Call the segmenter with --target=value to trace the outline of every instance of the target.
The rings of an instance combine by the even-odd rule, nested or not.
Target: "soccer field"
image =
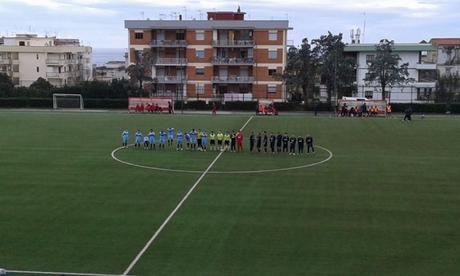
[[[0,119],[0,267],[12,271],[63,272],[120,275],[127,271],[131,275],[319,275],[460,275],[460,119],[445,117],[418,119],[406,124],[399,118],[388,119],[376,118],[356,119],[300,116],[254,117],[239,115],[218,116],[194,115],[135,115],[115,113],[1,112]],[[110,154],[121,145],[121,131],[128,128],[132,144],[135,130],[140,129],[145,133],[151,128],[157,130],[172,127],[176,129],[237,130],[244,127],[246,149],[250,131],[286,132],[298,135],[312,134],[318,147],[315,154],[300,156],[221,152],[178,152],[171,148],[161,152],[129,148],[116,151],[113,156],[131,165],[115,161]],[[147,248],[147,243],[163,224],[162,230]],[[183,199],[179,209],[170,216]]]

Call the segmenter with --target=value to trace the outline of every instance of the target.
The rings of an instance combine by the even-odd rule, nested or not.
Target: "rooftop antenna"
[[[362,36],[362,42],[365,43],[365,35],[366,27],[367,15],[365,11],[363,15],[364,15],[363,29]]]
[[[184,12],[184,17],[186,21],[187,19],[187,7],[185,6],[184,5],[182,9]]]
[[[356,41],[359,45],[361,42],[360,38],[361,36],[361,32],[360,28],[357,28],[356,33]]]
[[[201,20],[203,19],[203,11],[202,10],[198,10],[199,14],[200,21]]]
[[[354,29],[351,29],[350,32],[351,44],[355,44],[355,38]]]

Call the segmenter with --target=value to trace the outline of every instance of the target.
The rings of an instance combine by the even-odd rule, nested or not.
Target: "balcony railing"
[[[76,64],[77,62],[77,60],[73,59],[55,58],[48,58],[46,61],[47,65],[61,65],[72,64]]]
[[[214,40],[213,42],[213,46],[216,47],[253,47],[254,45],[254,41],[252,40]]]
[[[186,80],[187,79],[183,76],[157,76],[155,78],[158,83],[168,83],[172,84],[179,83],[184,83]]]
[[[246,76],[214,76],[213,81],[215,83],[250,83],[254,82],[254,77]]]
[[[185,58],[159,58],[155,60],[154,61],[154,65],[159,66],[168,66],[166,65],[175,66],[185,66],[187,62],[187,59]]]
[[[214,58],[212,63],[215,65],[250,65],[254,64],[254,59],[252,58],[223,58],[217,57],[215,58]]]
[[[187,42],[184,40],[152,40],[150,44],[151,47],[185,47],[187,46]]]
[[[0,57],[0,64],[11,64],[12,62],[13,61],[9,58],[4,58]]]

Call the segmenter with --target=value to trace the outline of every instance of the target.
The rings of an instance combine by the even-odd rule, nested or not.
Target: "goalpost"
[[[83,99],[81,95],[82,94],[63,94],[55,93],[57,94],[53,94],[53,109],[68,108],[79,109],[83,109],[84,107]]]

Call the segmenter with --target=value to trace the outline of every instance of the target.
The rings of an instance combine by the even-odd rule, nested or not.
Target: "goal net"
[[[74,109],[82,109],[84,108],[83,101],[81,94],[53,94],[53,108],[56,109],[61,109],[65,108]]]

